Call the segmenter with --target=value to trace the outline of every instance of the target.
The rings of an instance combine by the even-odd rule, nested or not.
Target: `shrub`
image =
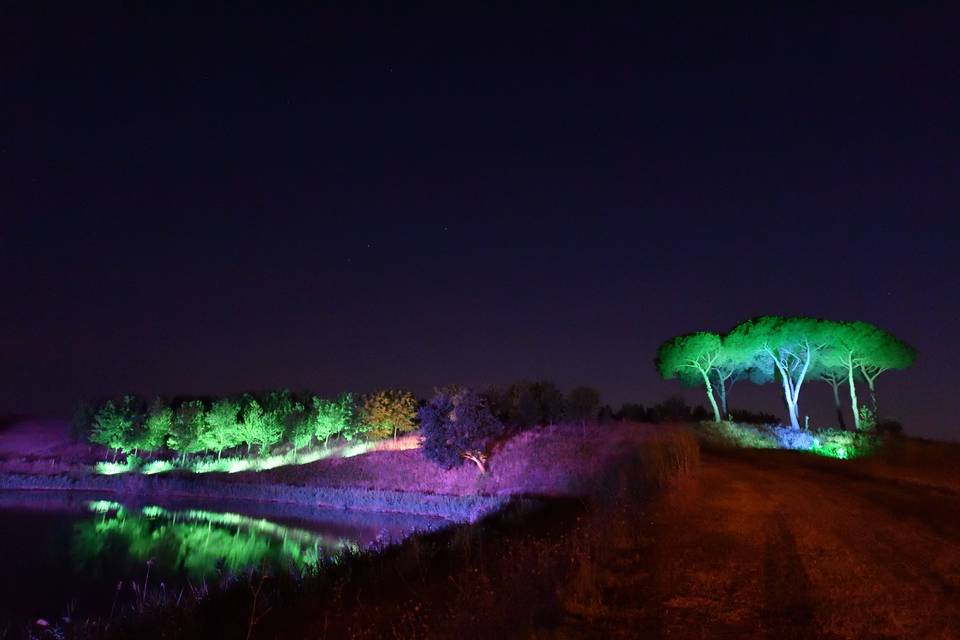
[[[840,430],[829,429],[816,432],[816,443],[812,451],[820,455],[842,459],[861,457],[874,453],[879,444],[879,439],[873,435]]]
[[[886,419],[882,421],[879,421],[876,427],[876,431],[878,434],[901,435],[903,434],[903,425],[896,420],[890,419]]]
[[[429,459],[449,469],[465,460],[470,460],[485,472],[486,448],[490,440],[503,433],[503,424],[493,416],[487,406],[476,393],[466,388],[437,390],[433,397],[419,412],[421,428],[423,453]]]
[[[98,462],[95,467],[96,472],[103,475],[112,475],[134,471],[141,467],[143,461],[135,455],[128,455],[125,462]]]
[[[796,450],[812,451],[817,443],[817,440],[811,432],[784,426],[778,426],[771,429],[776,438],[780,448]]]
[[[708,442],[719,445],[749,448],[778,448],[779,444],[776,438],[773,434],[760,430],[755,427],[727,421],[728,422],[704,422],[699,425],[698,430],[702,437]]]
[[[174,469],[174,465],[172,462],[165,460],[156,460],[144,464],[141,470],[143,474],[151,475],[159,473],[164,473]]]
[[[775,424],[780,421],[775,415],[763,412],[755,412],[739,409],[733,409],[729,411],[729,417],[733,422],[756,424]]]
[[[861,405],[859,411],[858,430],[860,431],[869,432],[874,430],[876,426],[876,417],[872,409],[865,405]]]

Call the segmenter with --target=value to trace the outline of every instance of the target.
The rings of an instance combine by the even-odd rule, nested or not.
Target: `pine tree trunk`
[[[832,386],[839,427],[842,430],[846,430],[844,417],[839,397],[839,384],[836,382],[832,382],[831,385]]]
[[[721,422],[720,412],[714,395],[712,386],[710,382],[709,377],[706,373],[701,372],[704,380],[708,397],[709,398],[714,415],[715,422]]]
[[[719,392],[721,415],[724,420],[728,419],[729,414],[727,404],[727,390],[725,384],[721,382]]]
[[[858,403],[852,364],[848,366],[848,382],[850,390],[851,403],[854,419],[855,430],[860,431],[860,421]]]
[[[781,372],[781,377],[784,395],[784,399],[786,403],[791,424],[792,429],[799,429],[800,427],[795,399],[793,399],[793,395],[788,377]]]
[[[799,421],[797,408],[796,403],[789,399],[787,400],[788,406],[788,411],[791,423],[791,427],[794,429],[800,429],[800,425]]]
[[[874,413],[874,417],[877,422],[879,422],[880,418],[874,379],[867,378],[867,380],[871,398],[871,402]]]

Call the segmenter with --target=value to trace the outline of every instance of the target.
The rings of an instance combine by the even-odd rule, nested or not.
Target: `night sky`
[[[960,308],[960,22],[956,13],[919,7],[881,15],[809,10],[592,14],[516,9],[509,12],[355,13],[326,9],[284,14],[117,13],[96,15],[43,12],[26,3],[0,18],[0,292],[0,414],[69,415],[78,399],[122,393],[219,393],[278,387],[331,393],[403,386],[423,396],[436,385],[459,382],[482,387],[519,378],[548,378],[565,390],[580,383],[599,387],[607,403],[654,402],[680,390],[678,383],[660,381],[651,363],[658,343],[679,332],[724,329],[757,314],[800,314],[875,322],[919,348],[913,369],[880,377],[881,403],[915,435],[958,439],[956,378]],[[785,413],[775,387],[734,389],[733,406]],[[822,423],[832,416],[829,387],[811,384],[801,398],[801,412]]]

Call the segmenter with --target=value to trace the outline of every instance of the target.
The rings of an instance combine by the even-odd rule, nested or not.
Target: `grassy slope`
[[[356,457],[324,460],[307,465],[286,467],[255,473],[220,474],[226,481],[246,483],[269,482],[304,486],[353,487],[461,495],[506,495],[527,494],[550,495],[575,495],[584,493],[614,460],[630,450],[638,450],[664,430],[655,426],[624,423],[606,426],[588,426],[585,430],[578,426],[562,425],[547,426],[519,434],[496,447],[490,459],[488,473],[481,475],[473,464],[465,464],[448,470],[440,468],[425,458],[419,449],[400,451],[379,451]]]
[[[522,433],[495,446],[486,475],[469,463],[445,471],[424,457],[419,449],[409,449],[416,437],[381,443],[378,451],[348,458],[334,458],[297,466],[282,467],[263,472],[190,474],[178,473],[150,476],[131,474],[102,476],[89,473],[89,457],[102,455],[86,445],[75,445],[62,438],[44,454],[22,455],[27,451],[42,451],[36,447],[23,445],[40,439],[17,430],[16,444],[8,448],[16,453],[0,463],[0,489],[32,489],[69,490],[141,496],[222,496],[235,499],[287,502],[357,510],[398,512],[441,517],[457,521],[472,521],[501,507],[508,497],[518,495],[574,496],[587,494],[620,457],[645,452],[653,469],[663,462],[650,452],[660,450],[652,445],[672,430],[648,425],[620,424],[605,426],[549,426]]]

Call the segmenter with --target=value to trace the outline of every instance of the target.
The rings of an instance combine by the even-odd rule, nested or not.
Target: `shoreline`
[[[149,476],[89,476],[80,478],[61,475],[37,475],[14,473],[0,473],[0,491],[20,492],[39,491],[69,491],[112,494],[141,498],[153,496],[166,497],[234,500],[267,503],[281,503],[332,510],[400,514],[439,518],[452,522],[475,522],[481,518],[502,508],[511,500],[512,496],[460,495],[378,489],[334,487],[312,487],[273,483],[248,483],[226,482],[204,479],[160,478]]]

